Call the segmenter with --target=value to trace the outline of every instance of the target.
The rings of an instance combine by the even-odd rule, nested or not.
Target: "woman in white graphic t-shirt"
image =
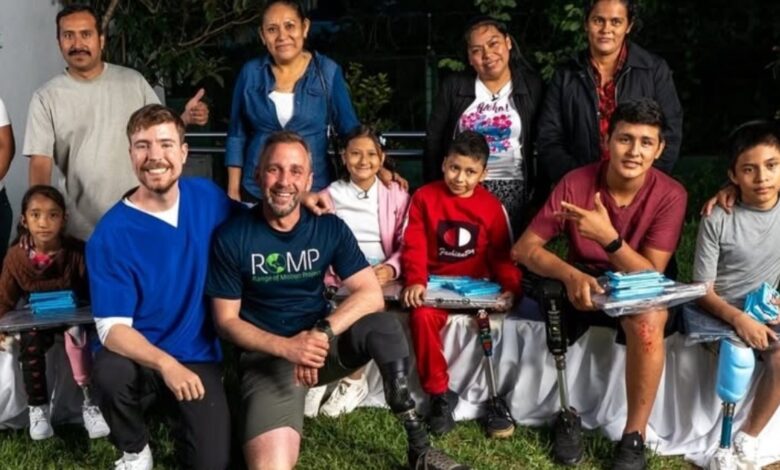
[[[483,184],[501,200],[509,216],[515,236],[525,224],[524,207],[536,183],[531,164],[534,121],[542,90],[541,80],[521,56],[516,43],[509,34],[504,24],[490,17],[477,17],[470,22],[465,32],[467,58],[472,70],[447,77],[440,87],[428,126],[424,164],[424,179],[428,182],[441,178],[440,169],[444,153],[455,134],[467,130],[474,130],[485,136],[490,148],[490,155],[487,166],[488,174]]]

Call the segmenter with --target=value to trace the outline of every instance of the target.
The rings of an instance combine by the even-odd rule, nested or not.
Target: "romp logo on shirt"
[[[251,269],[253,281],[258,282],[272,282],[294,280],[301,280],[322,275],[321,269],[315,268],[315,264],[320,258],[320,252],[316,249],[307,249],[300,251],[297,255],[291,252],[279,253],[270,253],[266,254],[256,253],[251,253]]]
[[[471,223],[459,221],[440,221],[437,230],[437,235],[438,257],[439,261],[459,261],[475,255],[476,249],[476,245],[479,233],[479,226]]]

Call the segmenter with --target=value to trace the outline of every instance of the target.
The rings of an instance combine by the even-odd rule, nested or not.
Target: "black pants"
[[[111,430],[110,439],[120,451],[135,453],[140,452],[149,441],[149,436],[144,419],[144,410],[154,402],[160,400],[165,409],[172,412],[173,422],[180,468],[212,470],[228,468],[230,445],[230,417],[221,377],[221,366],[214,363],[184,363],[183,365],[199,376],[205,391],[204,399],[193,401],[177,401],[159,373],[103,348],[97,353],[92,379],[97,392],[100,408]]]
[[[350,368],[358,368],[366,364],[372,359],[379,365],[396,362],[407,359],[410,354],[408,343],[400,323],[394,314],[383,312],[364,316],[339,336],[337,346],[341,363]]]
[[[46,353],[54,343],[55,331],[49,330],[40,331],[30,330],[20,334],[20,350],[19,361],[21,365],[25,389],[28,396],[28,406],[39,406],[47,404],[49,400],[46,376]]]

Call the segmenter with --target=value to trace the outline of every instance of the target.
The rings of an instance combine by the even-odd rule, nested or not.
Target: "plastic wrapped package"
[[[596,307],[612,317],[637,314],[654,309],[667,308],[673,307],[706,295],[708,283],[694,283],[688,284],[676,282],[655,271],[642,271],[630,274],[609,272],[603,277],[599,278],[599,282],[605,290],[605,294],[592,294],[592,302]]]

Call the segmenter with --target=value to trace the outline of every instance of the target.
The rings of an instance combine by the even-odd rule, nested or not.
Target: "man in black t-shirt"
[[[270,136],[260,157],[256,178],[263,192],[263,201],[252,211],[229,220],[215,236],[207,283],[207,294],[212,297],[215,322],[220,334],[243,350],[239,362],[244,412],[243,447],[247,464],[251,467],[293,468],[297,461],[303,424],[303,408],[307,388],[346,376],[374,359],[383,377],[385,394],[389,406],[400,418],[408,435],[410,468],[453,469],[465,468],[431,446],[408,389],[409,347],[398,319],[390,313],[373,313],[384,308],[381,288],[349,228],[334,215],[315,217],[300,208],[300,197],[312,187],[311,159],[305,142],[296,133],[280,132]],[[332,266],[352,294],[331,311],[323,296],[323,279],[328,266]]]

